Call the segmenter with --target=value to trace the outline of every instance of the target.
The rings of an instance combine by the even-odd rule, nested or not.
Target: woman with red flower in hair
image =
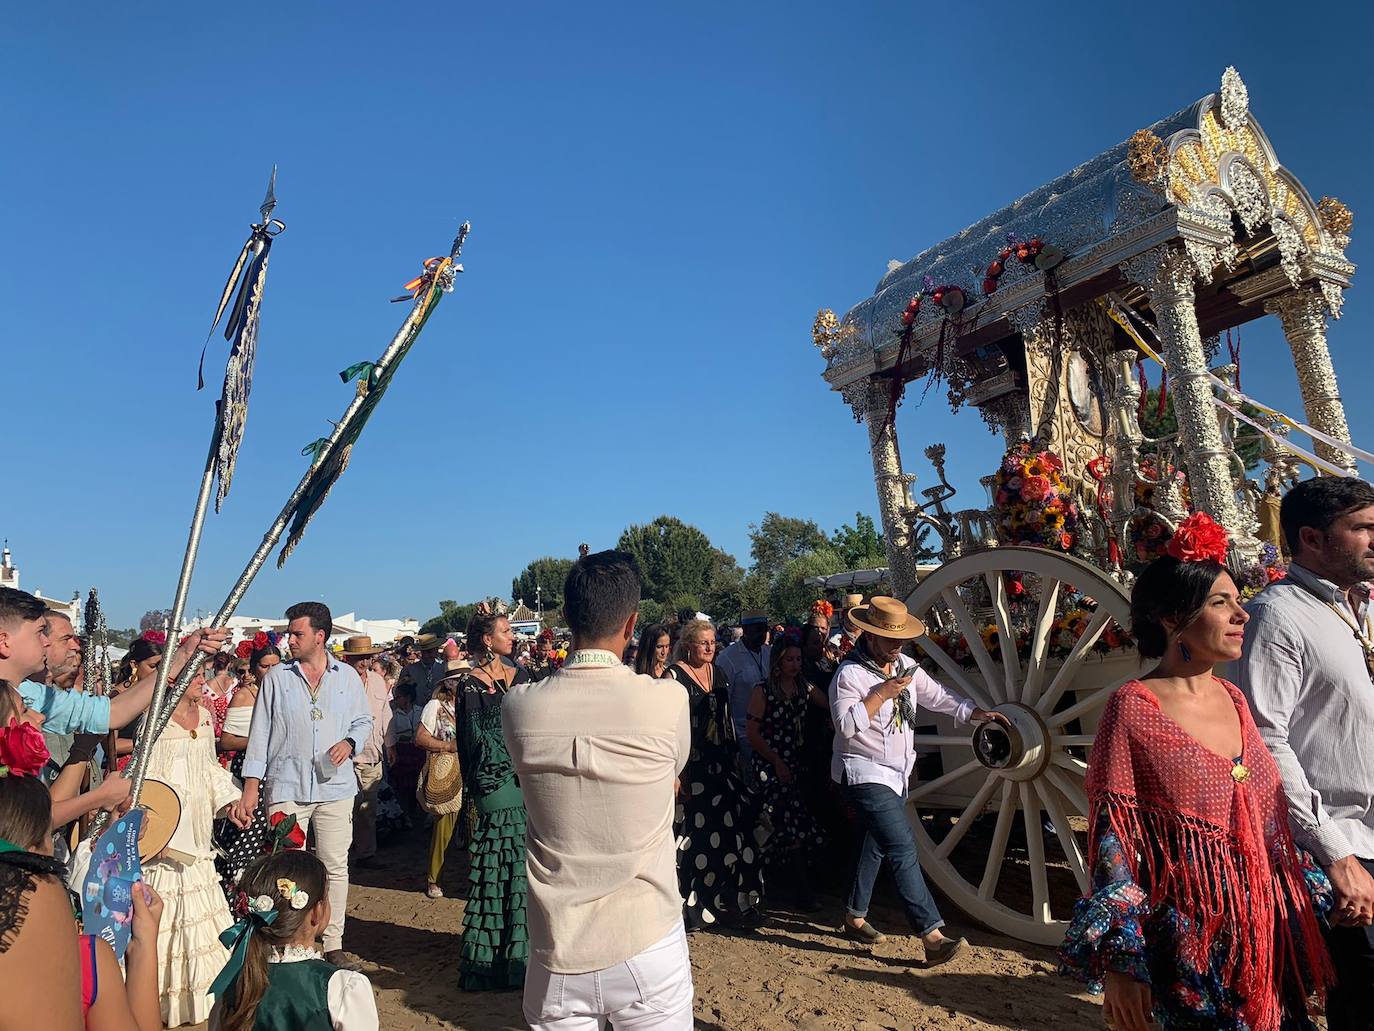
[[[1246,701],[1233,685],[1214,676],[1213,666],[1240,658],[1247,616],[1239,591],[1225,567],[1226,533],[1201,512],[1183,521],[1166,549],[1137,579],[1131,598],[1132,630],[1143,658],[1159,660],[1153,671],[1120,687],[1104,709],[1088,767],[1093,892],[1080,901],[1060,953],[1064,971],[1105,990],[1104,1016],[1119,1031],[1141,1031],[1153,1021],[1165,1029],[1206,1027],[1226,1031],[1294,1031],[1309,1029],[1308,998],[1322,995],[1332,976],[1317,917],[1330,906],[1330,884],[1308,856],[1299,853],[1288,830],[1287,804],[1276,764],[1260,738]]]

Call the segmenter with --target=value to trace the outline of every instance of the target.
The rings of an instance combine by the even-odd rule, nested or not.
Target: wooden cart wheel
[[[1047,945],[1061,943],[1076,896],[1090,888],[1087,865],[1085,761],[1100,710],[1117,687],[1140,672],[1134,650],[1104,658],[1092,648],[1113,623],[1124,633],[1129,624],[1129,600],[1119,584],[1095,566],[1063,554],[1034,548],[1002,547],[975,552],[948,562],[920,583],[907,600],[908,608],[934,630],[932,609],[940,608],[946,628],[964,636],[976,668],[966,669],[927,636],[917,642],[939,667],[939,680],[984,708],[1005,712],[1013,730],[992,725],[915,735],[917,753],[939,753],[945,772],[927,781],[913,780],[908,805],[922,867],[929,878],[964,911],[987,926],[1021,940]],[[1063,660],[1050,658],[1052,625],[1065,592],[1077,590],[1098,603],[1084,633]],[[1005,575],[1021,572],[1034,617],[1029,655],[1018,656]],[[990,602],[991,619],[978,619],[969,611],[975,597]],[[995,625],[999,656],[992,655],[981,636],[988,623]]]

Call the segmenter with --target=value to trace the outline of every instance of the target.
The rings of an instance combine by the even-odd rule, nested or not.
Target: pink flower
[[[1045,499],[1051,494],[1052,484],[1048,477],[1041,475],[1026,476],[1021,487],[1021,495],[1026,501],[1037,502]]]

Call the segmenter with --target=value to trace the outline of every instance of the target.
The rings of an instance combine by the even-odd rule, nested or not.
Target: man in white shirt
[[[388,732],[393,715],[390,700],[390,691],[384,678],[374,669],[374,658],[383,650],[367,636],[356,636],[345,639],[341,657],[359,674],[372,718],[371,730],[354,760],[359,789],[355,800],[353,838],[353,864],[362,869],[374,869],[379,865],[377,861],[376,815],[379,795],[383,780],[383,758],[394,763],[395,748]]]
[[[747,712],[755,687],[767,678],[770,660],[770,647],[767,642],[768,628],[768,616],[764,610],[744,610],[741,619],[742,637],[726,648],[716,660],[716,664],[726,675],[729,681],[730,712],[741,751],[747,756],[750,751],[747,740]]]
[[[607,1018],[618,1031],[689,1031],[693,1026],[693,987],[676,870],[673,832],[674,782],[691,752],[691,732],[687,693],[677,682],[636,674],[619,661],[635,630],[641,583],[633,558],[618,551],[582,556],[567,576],[563,610],[574,639],[565,665],[542,681],[512,687],[502,707],[503,733],[523,791],[527,815],[528,928],[530,955],[524,990],[524,1014],[533,1031],[589,1031],[606,1027]]]

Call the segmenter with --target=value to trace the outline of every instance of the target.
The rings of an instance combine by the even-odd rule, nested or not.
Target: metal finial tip
[[[267,223],[271,213],[275,207],[277,202],[275,195],[275,184],[278,166],[274,164],[264,200],[260,208],[260,212],[263,224]]]

